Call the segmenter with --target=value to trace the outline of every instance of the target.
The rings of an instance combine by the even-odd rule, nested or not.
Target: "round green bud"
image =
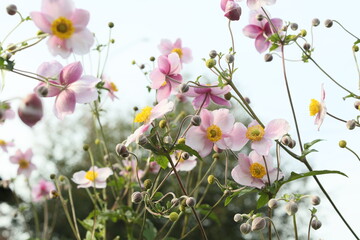
[[[134,106],[136,107],[133,107],[133,109],[135,112],[139,110],[138,107]]]
[[[114,27],[114,23],[113,22],[109,22],[108,25],[109,28],[113,28]]]
[[[97,145],[100,144],[100,139],[96,138],[98,139],[95,139],[95,142],[93,142]]]
[[[89,149],[89,145],[88,144],[84,144],[83,146],[83,150],[86,151],[90,150]]]
[[[177,142],[179,144],[185,144],[185,138],[179,138]]]
[[[212,156],[213,159],[219,159],[219,154],[218,153],[214,153]]]
[[[214,175],[209,175],[207,179],[208,183],[209,184],[213,184],[215,180],[215,179]]]
[[[348,120],[346,123],[346,127],[350,130],[353,130],[356,126],[357,123],[356,122],[353,118],[352,120]]]
[[[225,57],[226,62],[230,64],[234,62],[235,58],[234,59],[234,55],[231,54],[227,54]]]
[[[232,96],[231,92],[229,92],[225,94],[224,97],[225,99],[229,101],[230,100]]]
[[[136,64],[136,61],[134,60],[132,60],[131,64],[134,65]]]
[[[167,124],[166,120],[162,119],[164,120],[161,120],[159,123],[159,127],[163,129],[164,128],[165,128]]]
[[[243,220],[243,216],[241,214],[237,213],[238,214],[235,214],[233,218],[235,222],[241,222]]]
[[[151,188],[152,187],[152,183],[151,179],[146,179],[144,182],[144,186],[146,190],[147,188],[147,190]]]
[[[275,199],[270,199],[268,202],[268,207],[271,209],[273,209],[277,207],[278,205],[278,201]]]
[[[61,182],[65,180],[65,177],[62,175],[60,175],[58,179],[60,180],[58,181],[62,181]]]
[[[111,39],[110,42],[112,44],[116,43],[115,42],[115,39]]]
[[[153,56],[152,56],[148,59],[153,62],[155,61],[155,57]]]
[[[345,148],[347,146],[347,142],[345,140],[341,140],[340,142],[339,140],[339,147],[341,148]]]
[[[205,63],[208,68],[214,68],[212,67],[216,66],[216,60],[211,58],[207,60],[206,63]]]
[[[177,221],[179,217],[179,216],[177,212],[171,212],[169,216],[169,220],[173,222]]]
[[[319,196],[315,195],[311,196],[310,200],[312,205],[314,205],[315,206],[320,204],[321,200]]]
[[[307,35],[307,31],[304,29],[303,28],[300,32],[300,34],[303,38],[304,37]]]
[[[50,179],[54,180],[56,178],[56,174],[50,174]]]

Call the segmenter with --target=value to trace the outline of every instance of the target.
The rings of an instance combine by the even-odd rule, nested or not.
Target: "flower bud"
[[[171,136],[166,136],[163,138],[163,142],[167,144],[171,144],[172,143],[172,139]]]
[[[146,179],[144,182],[144,186],[146,190],[147,188],[147,190],[151,188],[152,187],[152,183],[151,179]]]
[[[15,15],[17,11],[17,6],[13,4],[11,4],[7,6],[6,10],[9,15]]]
[[[251,229],[251,225],[247,223],[244,223],[240,225],[240,229],[241,233],[246,234],[250,233]]]
[[[188,160],[190,156],[189,153],[185,152],[184,151],[181,155],[181,158],[184,160]]]
[[[184,93],[188,92],[190,87],[187,85],[189,84],[183,83],[179,85],[179,87],[180,93]]]
[[[171,212],[169,216],[169,220],[173,222],[177,221],[179,217],[179,216],[177,212]]]
[[[315,206],[320,204],[321,200],[319,196],[314,195],[310,197],[312,198],[310,199],[311,203],[311,204]]]
[[[94,142],[97,146],[98,145],[101,143],[100,139],[96,138]]]
[[[56,174],[50,174],[50,179],[54,180],[56,178]]]
[[[360,110],[360,101],[356,101],[354,104],[355,109]]]
[[[314,230],[315,230],[319,229],[322,225],[322,224],[319,220],[315,219],[313,221],[312,219],[311,225]]]
[[[264,18],[265,17],[261,14],[257,14],[255,18],[258,20],[256,21],[260,21],[259,22],[263,20]]]
[[[131,64],[134,65],[136,64],[136,61],[134,60],[132,60]]]
[[[272,54],[267,53],[267,54],[264,55],[264,58],[265,62],[270,62],[274,59],[273,58]]]
[[[288,135],[284,135],[281,139],[281,143],[286,146],[288,146],[291,141],[292,143],[292,140],[290,136]]]
[[[60,183],[61,182],[65,181],[65,177],[62,175],[60,175],[58,179],[59,179]]]
[[[191,119],[191,124],[194,126],[200,126],[201,122],[201,117],[197,115],[194,115]]]
[[[239,222],[243,221],[243,218],[241,214],[237,213],[238,214],[235,214],[233,218],[235,222]]]
[[[210,58],[214,58],[218,55],[216,51],[217,50],[211,50],[209,53]]]
[[[185,144],[185,138],[179,138],[177,142],[179,144]]]
[[[114,27],[114,23],[113,22],[109,22],[108,25],[109,28],[113,28]]]
[[[219,154],[218,153],[214,153],[212,156],[213,159],[219,159]]]
[[[179,210],[182,212],[184,212],[186,209],[184,205],[179,205]]]
[[[215,180],[215,179],[214,175],[209,175],[207,179],[208,183],[209,184],[213,184]]]
[[[132,202],[136,204],[140,203],[143,199],[143,197],[141,193],[139,192],[134,192],[131,197]]]
[[[231,92],[229,92],[225,94],[224,97],[225,99],[229,101],[230,100],[232,96]]]
[[[316,27],[320,24],[320,20],[318,18],[314,18],[312,21],[312,26]]]
[[[86,151],[88,151],[90,147],[89,146],[88,144],[84,144],[83,146],[83,150]]]
[[[180,202],[178,198],[174,198],[171,200],[171,204],[175,206],[179,205]]]
[[[120,156],[124,158],[128,157],[129,155],[129,153],[126,146],[123,144],[120,143],[116,145],[115,150],[118,156]]]
[[[163,129],[164,128],[165,128],[167,124],[166,120],[162,119],[164,120],[161,120],[159,123],[159,127]]]
[[[229,63],[229,64],[234,62],[234,55],[230,54],[227,54],[225,57],[226,62]]]
[[[247,104],[250,104],[251,102],[249,97],[245,97],[244,99]]]
[[[344,140],[340,140],[342,141],[339,141],[339,147],[342,148],[346,148],[347,144],[348,143]]]
[[[304,43],[303,48],[305,49],[303,50],[309,51],[311,47],[312,46],[308,43]]]
[[[147,144],[148,142],[147,138],[145,136],[141,136],[138,140],[138,144],[141,146],[143,146]]]
[[[50,193],[50,197],[51,199],[55,199],[59,197],[59,193],[55,190],[52,190]]]
[[[349,130],[353,130],[356,126],[356,121],[352,119],[353,120],[349,120],[346,122],[346,126]]]
[[[251,227],[251,231],[255,231],[264,229],[266,226],[266,220],[264,218],[260,217],[255,217],[257,218],[253,219]]]
[[[18,114],[20,118],[24,123],[30,127],[34,126],[38,121],[40,121],[43,116],[43,110],[42,103],[39,97],[34,93],[32,93],[25,97],[20,104],[19,108],[18,109]]]
[[[326,19],[324,23],[325,27],[330,28],[332,27],[333,23],[333,21],[329,19],[327,19],[327,21]]]
[[[268,207],[271,209],[273,209],[277,207],[278,205],[278,201],[275,199],[270,199],[268,202]]]
[[[207,60],[205,64],[206,64],[206,67],[210,68],[214,68],[212,67],[216,66],[216,60],[211,58]]]
[[[152,56],[148,59],[153,62],[155,61],[155,57],[153,56]]]
[[[289,141],[288,147],[290,148],[294,148],[296,145],[296,141],[292,139],[290,143]]]
[[[304,29],[303,28],[300,32],[300,34],[303,38],[304,37],[307,35],[307,31]]]
[[[291,216],[295,214],[296,214],[296,213],[298,210],[298,204],[295,202],[291,200],[291,201],[286,204],[285,209],[288,215]]]
[[[240,19],[241,13],[241,8],[239,4],[234,1],[228,1],[225,7],[225,15],[223,15],[229,19],[229,20],[234,21],[238,21]]]
[[[41,86],[36,89],[37,93],[40,97],[46,97],[48,94],[48,88],[45,86]]]
[[[136,107],[133,107],[133,109],[135,112],[139,110],[138,107],[134,106]]]
[[[352,49],[354,52],[358,52],[359,51],[359,47],[356,45],[355,44],[352,48]]]
[[[190,197],[186,199],[186,205],[189,207],[194,207],[196,203],[196,202],[195,198],[191,197]]]
[[[298,24],[296,23],[292,23],[290,26],[290,28],[294,31],[296,31],[298,28]]]

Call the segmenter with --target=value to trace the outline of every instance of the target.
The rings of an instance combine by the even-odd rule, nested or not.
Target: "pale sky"
[[[157,46],[163,37],[174,41],[180,36],[184,46],[192,49],[194,59],[192,63],[184,66],[184,71],[192,81],[199,75],[211,76],[200,58],[207,58],[210,50],[226,52],[231,44],[227,27],[227,21],[220,8],[220,1],[208,0],[184,0],[180,1],[162,0],[114,1],[76,0],[76,7],[89,10],[91,14],[89,29],[97,34],[100,42],[107,42],[107,22],[112,21],[116,24],[112,36],[117,41],[112,47],[106,72],[117,85],[119,100],[111,105],[108,101],[109,117],[120,115],[126,117],[134,105],[141,107],[153,102],[153,96],[148,95],[145,87],[147,80],[139,70],[130,64],[133,59],[143,63],[151,56],[157,57],[159,53]],[[287,71],[299,122],[303,142],[309,142],[319,138],[327,140],[316,145],[319,152],[310,155],[308,159],[314,169],[338,170],[347,174],[349,178],[333,175],[319,177],[341,211],[355,231],[360,235],[360,222],[357,217],[360,213],[359,175],[360,163],[351,153],[338,147],[338,140],[345,139],[355,152],[360,152],[359,141],[359,130],[348,131],[343,124],[327,117],[319,132],[313,123],[314,119],[308,115],[308,105],[311,98],[320,99],[320,85],[324,83],[328,112],[347,120],[354,118],[359,114],[353,107],[354,100],[341,100],[347,94],[339,89],[311,63],[287,62]],[[267,8],[273,17],[278,17],[284,20],[298,23],[299,29],[306,28],[309,35],[311,21],[315,16],[321,20],[321,25],[314,29],[314,58],[336,79],[354,92],[358,93],[358,78],[351,50],[352,44],[355,40],[335,25],[330,30],[323,26],[324,19],[330,18],[338,20],[357,36],[358,25],[356,19],[360,5],[359,0],[349,0],[344,3],[337,1],[322,0],[312,1],[278,0],[276,4]],[[236,65],[239,69],[236,74],[235,81],[240,90],[251,99],[252,106],[265,123],[276,118],[286,118],[292,127],[290,133],[295,137],[295,130],[285,89],[280,59],[275,56],[273,62],[264,64],[263,57],[255,50],[253,40],[245,37],[242,33],[242,28],[248,24],[248,10],[244,0],[241,4],[243,13],[240,21],[232,24],[236,47]],[[318,206],[318,215],[324,226],[312,234],[312,239],[354,239],[329,204],[325,197],[320,193],[323,202]],[[17,119],[0,127],[1,138],[13,138],[22,150],[33,147],[36,155],[36,147],[32,145],[35,131],[22,124]],[[0,5],[0,40],[13,25],[17,24],[17,16],[11,17],[5,14],[5,6],[14,2],[25,16],[31,11],[39,11],[41,0],[19,1],[1,0]],[[26,70],[35,71],[42,62],[53,60],[44,42],[30,50],[16,56],[17,67]],[[36,82],[7,73],[5,90],[0,95],[1,100],[19,97],[31,92]],[[0,153],[0,175],[5,177],[16,177],[16,168],[8,162],[8,155]],[[32,21],[24,24],[9,42],[29,38],[37,30]],[[298,172],[305,171],[304,167],[283,153],[282,161],[293,162],[292,169],[286,169],[285,172],[294,171]],[[59,121],[52,113],[52,106],[54,99],[46,99],[46,120]],[[286,49],[287,59],[299,59],[301,54],[295,45]],[[313,191],[317,189],[315,181],[310,179]],[[71,62],[72,58],[68,61],[56,58],[64,64]],[[306,188],[302,194],[312,194]],[[70,121],[75,118],[69,116],[64,119]],[[304,207],[300,210],[306,212],[308,208]],[[77,105],[78,109],[87,107]]]

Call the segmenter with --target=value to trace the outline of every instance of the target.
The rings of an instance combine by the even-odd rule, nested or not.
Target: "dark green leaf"
[[[305,143],[304,145],[304,149],[308,149],[315,144],[321,141],[324,141],[324,139],[317,139],[315,140],[311,141],[313,142]]]
[[[251,188],[245,188],[245,189],[233,193],[225,199],[224,205],[225,207],[231,202],[234,197],[239,197],[248,193],[254,192],[258,190]]]
[[[168,166],[168,160],[166,156],[162,155],[156,155],[155,154],[154,159],[163,169],[166,169]]]
[[[347,175],[339,171],[329,170],[321,170],[319,171],[312,171],[305,173],[299,173],[291,172],[291,173],[290,177],[286,180],[280,183],[282,185],[283,185],[292,181],[300,179],[306,177],[318,175],[329,174],[338,174],[342,175],[346,177],[348,177]]]
[[[195,156],[200,160],[202,160],[202,158],[197,151],[190,147],[184,144],[178,144],[173,147],[177,150],[182,150],[188,153],[192,156],[194,155]]]
[[[268,194],[264,193],[260,193],[260,196],[257,202],[257,209],[261,208],[262,207],[269,201],[269,197]]]

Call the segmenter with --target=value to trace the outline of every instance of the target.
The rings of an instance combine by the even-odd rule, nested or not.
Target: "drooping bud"
[[[147,190],[151,188],[152,187],[152,183],[151,179],[146,179],[144,182],[144,186],[146,190],[147,188]]]
[[[54,180],[56,178],[56,174],[50,174],[50,179]]]
[[[37,92],[40,97],[46,97],[48,94],[48,88],[45,86],[41,86],[35,90],[37,91]]]
[[[211,50],[209,53],[210,58],[214,58],[218,55],[216,51],[217,50]]]
[[[314,230],[318,230],[322,225],[322,224],[319,220],[315,219],[313,221],[312,219],[311,225]]]
[[[290,136],[288,135],[284,135],[281,139],[281,143],[285,145],[286,146],[288,146],[291,141],[292,143],[292,140]]]
[[[234,57],[235,56],[231,54],[227,54],[225,57],[226,62],[230,64],[231,63],[233,63],[235,59]]]
[[[312,26],[316,27],[320,24],[320,20],[318,18],[314,18],[312,21]]]
[[[183,83],[179,85],[179,89],[181,93],[185,93],[188,92],[190,87],[187,85],[189,84]]]
[[[359,47],[356,45],[355,44],[352,48],[352,49],[354,52],[358,52],[359,51]]]
[[[9,15],[15,15],[17,11],[17,6],[13,4],[11,4],[7,6],[6,10]]]
[[[218,153],[214,153],[212,156],[213,159],[219,159],[219,154]]]
[[[24,123],[30,127],[32,127],[39,121],[40,121],[43,116],[43,108],[41,99],[34,93],[32,93],[25,97],[20,104],[19,108],[18,109],[18,114],[20,118]]]
[[[240,225],[240,229],[241,233],[246,234],[250,233],[251,229],[251,225],[247,223],[244,223]]]
[[[251,231],[256,231],[264,229],[266,226],[266,220],[264,218],[260,217],[255,217],[257,218],[253,219],[251,227]]]
[[[264,18],[265,17],[261,14],[257,14],[256,17],[257,21],[259,21],[259,22],[263,20]]]
[[[347,146],[347,142],[345,140],[341,140],[340,142],[339,140],[339,147],[341,148],[345,148]]]
[[[290,28],[294,31],[296,31],[298,28],[298,24],[296,23],[292,23],[290,26]]]
[[[291,201],[286,204],[285,209],[288,215],[291,216],[295,214],[296,214],[296,213],[298,210],[298,204],[295,202],[291,200]]]
[[[109,22],[108,25],[109,28],[113,28],[114,27],[114,23],[113,22]]]
[[[330,19],[327,19],[327,21],[326,19],[324,23],[325,27],[330,28],[332,27],[333,23],[334,22]]]
[[[360,110],[360,101],[356,101],[354,104],[355,109]]]
[[[167,124],[166,120],[162,119],[164,120],[161,120],[159,123],[159,127],[163,129],[164,128],[165,128]]]
[[[189,153],[185,152],[184,151],[181,155],[181,158],[184,160],[188,160],[190,156]]]
[[[191,124],[194,126],[200,126],[201,122],[201,117],[197,115],[194,115],[191,119]]]
[[[277,207],[278,205],[278,201],[275,199],[270,199],[268,202],[268,207],[271,209],[273,209]]]
[[[167,144],[171,144],[172,143],[172,139],[171,136],[166,136],[163,138],[163,142]]]
[[[290,148],[294,148],[296,145],[296,141],[292,139],[292,140],[293,141],[289,142],[288,147]]]
[[[169,216],[169,220],[173,222],[177,221],[177,220],[179,217],[178,213],[176,212],[171,212]]]
[[[304,29],[303,28],[300,32],[300,34],[303,38],[304,37],[307,35],[307,31]]]
[[[88,144],[84,144],[83,146],[83,150],[86,151],[88,151],[90,147]]]
[[[309,51],[311,47],[312,46],[308,43],[304,43],[303,48],[305,49],[303,50]]]
[[[186,199],[186,205],[189,207],[194,207],[196,203],[196,202],[195,198],[191,197],[190,197]]]
[[[155,57],[153,56],[152,56],[148,59],[153,62],[155,61]]]
[[[228,1],[225,8],[225,15],[223,15],[229,19],[229,20],[234,21],[238,21],[240,19],[241,13],[241,8],[239,4],[234,1]]]
[[[315,206],[320,204],[321,200],[319,196],[314,195],[310,197],[312,198],[310,199],[311,203],[311,204]]]
[[[206,67],[210,68],[214,68],[212,67],[216,66],[216,60],[211,58],[207,60],[205,64],[206,64]]]
[[[233,218],[235,222],[239,222],[243,221],[243,218],[241,214],[237,213],[238,214],[235,214]]]
[[[125,158],[129,156],[129,153],[126,146],[123,144],[119,143],[118,145],[117,143],[115,150],[118,156],[120,156],[124,158]]]
[[[209,175],[207,179],[207,180],[209,184],[213,184],[215,180],[215,179],[214,175]]]
[[[179,205],[180,202],[178,198],[174,198],[171,200],[171,204],[175,206]]]
[[[144,64],[140,64],[139,68],[142,70],[146,67],[145,66]]]
[[[270,62],[274,59],[273,58],[272,54],[267,53],[267,54],[264,55],[264,58],[265,62]]]
[[[232,96],[231,92],[229,92],[225,94],[224,97],[225,99],[229,101],[230,100]]]
[[[348,120],[346,123],[346,127],[350,130],[353,130],[356,126],[356,122],[353,118],[352,120]]]
[[[134,192],[131,197],[132,202],[136,204],[140,203],[143,199],[143,197],[141,193],[139,192]]]
[[[136,107],[133,107],[133,109],[135,112],[139,110],[138,107],[134,106]]]
[[[251,102],[249,97],[245,97],[244,99],[247,104],[250,104]]]

